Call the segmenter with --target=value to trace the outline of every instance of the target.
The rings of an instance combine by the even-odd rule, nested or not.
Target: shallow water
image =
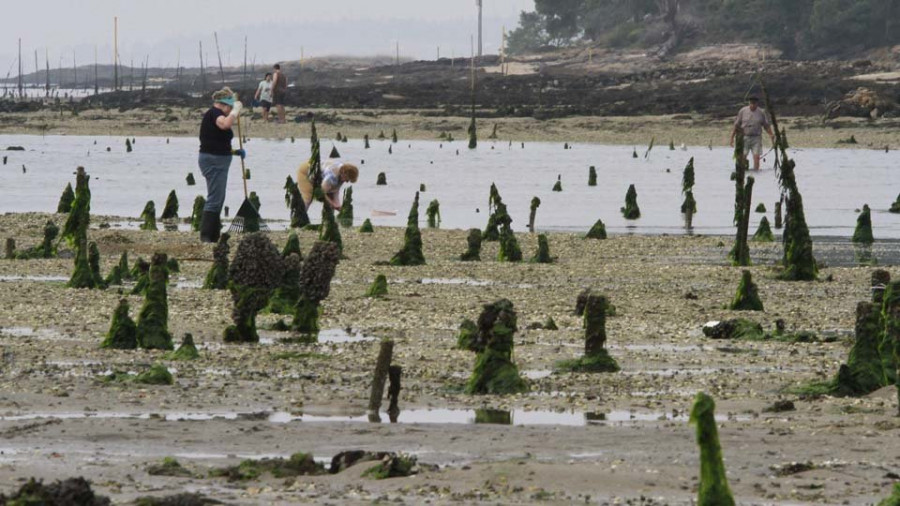
[[[680,210],[682,170],[689,158],[695,157],[697,214],[694,218],[694,234],[732,234],[733,184],[729,178],[734,165],[730,148],[689,147],[686,151],[657,147],[647,160],[631,158],[632,146],[577,144],[565,151],[560,143],[514,143],[483,143],[472,152],[461,142],[405,141],[393,145],[394,154],[388,154],[389,141],[372,141],[372,149],[364,150],[361,138],[346,143],[335,143],[345,160],[360,164],[360,181],[354,185],[355,223],[370,217],[375,226],[403,226],[414,194],[423,182],[429,190],[421,195],[420,216],[424,224],[424,208],[431,199],[439,199],[444,228],[483,227],[487,219],[487,200],[490,183],[495,181],[519,231],[525,231],[531,198],[536,195],[543,201],[535,219],[538,230],[585,231],[600,217],[611,232],[645,234],[684,234]],[[194,195],[205,194],[204,182],[196,163],[197,139],[185,138],[139,137],[132,153],[125,153],[125,136],[48,136],[2,135],[0,149],[11,144],[25,146],[26,152],[3,152],[9,163],[0,167],[0,187],[9,198],[0,199],[0,212],[52,212],[66,183],[74,181],[74,167],[84,165],[92,177],[93,213],[137,217],[147,200],[154,200],[160,210],[170,189],[176,189],[181,204],[180,217],[189,216]],[[900,238],[900,216],[885,212],[900,190],[894,182],[893,169],[900,161],[900,152],[840,149],[792,149],[807,217],[813,235],[848,237],[854,229],[858,209],[867,202],[872,208],[875,238]],[[260,195],[263,218],[286,220],[289,214],[283,203],[283,183],[309,155],[309,139],[297,138],[296,144],[286,140],[250,139],[246,164],[253,174],[248,187]],[[764,203],[771,223],[778,192],[771,154],[756,177],[753,204]],[[635,184],[643,217],[626,222],[619,211],[629,184]],[[225,204],[235,213],[243,199],[238,160],[234,160]],[[588,166],[597,166],[599,187],[587,187]],[[387,173],[388,186],[375,186],[377,172]],[[559,173],[562,177],[563,193],[550,191]],[[188,188],[184,177],[192,171],[199,184]],[[394,216],[371,216],[373,210],[398,211]],[[333,142],[323,136],[322,153],[329,153]],[[755,230],[761,214],[752,214],[751,231]],[[310,211],[315,218],[319,211],[318,205]]]

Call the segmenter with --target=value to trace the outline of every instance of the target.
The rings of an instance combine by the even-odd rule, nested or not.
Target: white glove
[[[238,101],[235,101],[231,111],[230,116],[236,117],[239,116],[242,110],[243,106],[242,102]]]

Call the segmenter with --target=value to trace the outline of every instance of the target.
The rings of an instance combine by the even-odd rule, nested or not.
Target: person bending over
[[[329,159],[322,162],[322,179],[321,188],[326,200],[334,210],[339,211],[341,207],[340,189],[345,182],[355,183],[358,179],[359,171],[355,165],[336,159]],[[309,163],[305,162],[297,171],[297,185],[303,198],[305,206],[308,210],[313,198],[313,184],[309,176]]]

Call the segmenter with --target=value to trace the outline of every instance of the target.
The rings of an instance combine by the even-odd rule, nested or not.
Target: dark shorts
[[[272,105],[277,106],[282,106],[284,105],[285,93],[283,92],[276,92],[274,93],[273,94],[273,98]]]
[[[268,101],[264,100],[262,100],[261,102],[260,100],[260,105],[264,110],[268,112],[270,109],[272,105],[272,103]]]

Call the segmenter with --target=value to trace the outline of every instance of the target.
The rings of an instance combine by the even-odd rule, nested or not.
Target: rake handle
[[[248,191],[246,175],[246,171],[244,161],[244,156],[240,157],[241,163],[241,171],[242,177],[245,196],[245,199],[248,199]],[[238,114],[237,119],[237,126],[239,141],[239,148],[243,151],[243,138],[241,128],[240,116]]]

